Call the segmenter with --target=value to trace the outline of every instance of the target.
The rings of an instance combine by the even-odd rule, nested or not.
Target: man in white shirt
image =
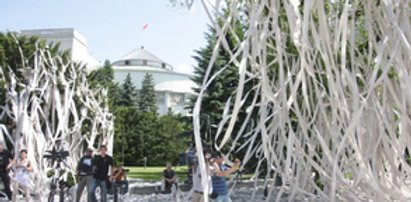
[[[207,161],[205,162],[206,168],[207,176],[204,176],[207,178],[208,186],[208,190],[204,191],[204,188],[202,184],[202,177],[199,165],[195,166],[197,168],[194,168],[195,172],[193,174],[193,188],[194,192],[192,196],[192,202],[204,202],[204,194],[206,194],[208,195],[212,193],[212,180],[211,182],[212,169],[209,165],[208,159],[209,160],[211,156],[208,152],[204,155]]]

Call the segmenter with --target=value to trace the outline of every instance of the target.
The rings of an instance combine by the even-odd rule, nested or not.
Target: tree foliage
[[[201,127],[201,133],[208,144],[214,145],[215,141],[219,141],[221,137],[215,140],[216,129],[217,125],[222,121],[225,107],[228,105],[230,111],[235,95],[239,80],[238,73],[238,68],[232,61],[232,56],[224,47],[220,46],[218,49],[217,56],[210,72],[210,77],[220,71],[221,71],[208,86],[203,96],[200,113]],[[213,52],[217,44],[217,37],[215,29],[210,27],[208,31],[205,35],[207,41],[206,46],[195,51],[196,55],[193,57],[197,62],[192,79],[198,86],[202,86],[208,68],[213,55]],[[229,32],[226,35],[227,44],[230,50],[236,51],[239,46],[238,40],[242,38],[244,27],[240,21],[235,21],[233,31],[236,36]],[[239,118],[232,134],[235,135],[240,129],[241,124],[247,115],[243,108],[240,112]],[[247,79],[246,90],[250,90],[253,86],[253,79]],[[245,105],[251,102],[254,93],[251,93],[245,101]],[[193,109],[196,99],[194,97],[189,104],[189,108]],[[199,93],[201,88],[199,87],[194,89],[195,93]]]
[[[115,106],[119,106],[121,101],[121,99],[117,99],[122,96],[122,89],[118,84],[114,82],[114,71],[110,62],[110,61],[106,60],[103,67],[95,70],[89,73],[88,78],[89,83],[92,88],[104,88],[108,91],[107,93],[109,101],[109,105],[110,109],[114,109],[110,111],[114,113]]]
[[[129,74],[121,85],[114,82],[114,71],[110,62],[105,60],[104,66],[90,72],[87,77],[88,83],[91,89],[106,89],[109,103],[109,110],[114,114],[115,118],[114,131],[115,129],[113,156],[117,162],[123,162],[127,165],[142,165],[144,156],[147,157],[149,165],[164,165],[165,162],[170,161],[174,163],[178,163],[178,158],[180,153],[184,152],[187,147],[189,138],[182,134],[191,128],[183,122],[181,116],[170,113],[161,117],[157,112],[156,100],[152,75],[147,74],[142,82],[143,85],[140,103],[138,97],[136,89]],[[18,79],[25,79],[18,70],[23,67],[22,62],[28,66],[33,65],[36,47],[48,48],[51,57],[58,57],[63,61],[69,61],[70,59],[68,52],[59,50],[59,44],[48,44],[44,41],[36,37],[29,37],[23,36],[13,33],[0,33],[0,65],[4,73],[12,70],[17,73]],[[4,85],[10,80],[6,77],[1,77],[0,82],[0,104],[3,106],[7,101],[7,94]],[[92,122],[85,120],[82,126],[82,135],[88,135],[92,127]],[[84,71],[82,64],[74,64],[79,71]],[[77,107],[79,111],[82,107],[80,99],[77,99]],[[7,124],[9,120],[2,120],[2,122]],[[21,54],[25,55],[23,61]]]
[[[136,88],[132,81],[131,76],[130,74],[127,74],[127,76],[122,85],[122,89],[120,98],[119,105],[122,106],[135,107],[137,103],[137,93]]]
[[[157,107],[155,90],[154,85],[154,80],[152,74],[146,73],[142,82],[142,89],[140,90],[138,104],[140,110],[146,112],[152,112],[156,113],[158,109]]]
[[[164,163],[170,161],[178,164],[179,154],[185,151],[189,141],[189,137],[180,135],[190,129],[185,123],[179,115],[175,115],[170,113],[161,117],[157,112],[157,108],[154,87],[154,82],[151,74],[146,74],[142,82],[142,88],[138,96],[132,93],[136,91],[129,74],[121,86],[122,95],[118,105],[114,106],[115,122],[115,141],[114,158],[119,162],[124,162],[125,165],[142,165],[145,156],[149,165],[164,165]],[[138,100],[136,105],[135,100]]]

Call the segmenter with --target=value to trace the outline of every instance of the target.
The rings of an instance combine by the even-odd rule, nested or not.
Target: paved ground
[[[182,191],[177,192],[177,200],[173,199],[173,194],[162,194],[158,193],[157,188],[155,189],[152,187],[157,187],[161,184],[158,182],[148,182],[141,180],[134,180],[130,186],[134,191],[120,199],[119,202],[169,202],[176,202],[191,201],[188,195],[188,192]],[[247,185],[247,182],[242,184],[237,184],[231,195],[232,202],[254,202],[271,201],[275,201],[274,195],[271,200],[267,200],[264,196],[263,187],[259,187],[256,191],[251,185]],[[83,200],[81,201],[86,201],[86,194],[83,194]],[[147,190],[143,192],[136,192],[136,190],[140,190],[145,189]],[[41,201],[38,199],[32,198],[32,201]],[[113,201],[111,196],[109,196],[109,201]],[[22,197],[17,201],[24,201]],[[58,201],[57,196],[54,201]],[[283,201],[288,201],[285,197]],[[145,192],[147,194],[141,194]],[[0,198],[0,202],[2,201]],[[72,189],[75,190],[75,188]]]
[[[252,195],[253,191],[252,191],[248,188],[241,188],[237,190],[236,190],[232,193],[231,198],[233,202],[258,202],[265,201],[265,199],[262,191],[256,191],[254,199],[252,199]],[[161,202],[174,201],[173,199],[173,195],[171,194],[151,194],[149,195],[131,195],[127,196],[124,202]],[[177,201],[184,201],[185,197],[187,197],[188,192],[180,192],[179,196]]]

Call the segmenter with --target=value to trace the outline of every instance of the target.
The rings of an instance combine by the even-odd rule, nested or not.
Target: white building
[[[180,113],[188,116],[188,112],[185,108],[190,97],[194,95],[192,88],[195,87],[195,83],[190,80],[190,75],[173,71],[173,67],[152,54],[143,48],[132,51],[113,63],[115,81],[119,83],[123,83],[128,73],[130,73],[133,82],[138,90],[140,90],[142,81],[146,73],[152,74],[154,80],[157,99],[157,105],[159,109],[159,114],[163,115],[170,109],[175,113]],[[71,55],[71,59],[78,62],[82,62],[86,64],[89,71],[102,66],[99,61],[89,54],[87,43],[87,39],[76,30],[70,28],[66,29],[45,29],[21,30],[21,35],[32,36],[36,36],[50,43],[60,43],[61,50],[69,50]]]
[[[89,54],[87,43],[87,39],[77,31],[71,28],[65,29],[41,29],[25,30],[21,30],[21,35],[32,36],[36,36],[43,39],[49,43],[60,43],[60,50],[69,50],[71,55],[71,60],[78,62],[83,62],[87,67],[89,71],[96,68],[101,66],[98,60]]]
[[[142,81],[146,73],[150,73],[153,77],[155,85],[155,89],[157,98],[157,105],[159,109],[159,114],[163,115],[170,109],[175,113],[180,113],[183,115],[188,115],[188,112],[185,108],[190,97],[194,95],[192,88],[196,86],[194,82],[190,80],[190,75],[176,72],[174,71],[172,66],[155,56],[143,48],[137,49],[132,51],[113,63],[113,66],[115,81],[122,84],[129,73],[138,91],[140,90]]]

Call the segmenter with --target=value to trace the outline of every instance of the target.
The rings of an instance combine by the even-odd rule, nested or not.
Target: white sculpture
[[[406,0],[391,1],[359,0],[346,1],[308,0],[215,1],[211,7],[208,0],[202,0],[203,4],[218,35],[216,50],[223,47],[233,55],[232,64],[238,67],[239,87],[226,108],[227,113],[220,125],[216,137],[222,137],[222,141],[216,143],[217,148],[228,147],[233,153],[239,150],[248,151],[243,160],[245,165],[252,155],[260,158],[256,173],[262,170],[262,166],[279,174],[284,182],[280,189],[271,193],[278,202],[287,191],[289,202],[306,198],[317,201],[405,201],[411,198],[410,174],[411,168],[406,161],[406,149],[410,150],[411,144],[410,126],[411,84],[410,70],[411,64],[411,3]],[[197,150],[201,150],[199,115],[202,97],[213,77],[210,72],[218,51],[214,51],[205,80],[194,110],[194,128]],[[238,19],[245,24],[244,39],[238,38],[238,46],[233,49],[228,48],[225,33],[235,34],[232,23]],[[257,122],[251,123],[251,118],[236,124],[240,109],[258,113]],[[253,105],[245,106],[243,102],[249,94],[255,96]],[[246,92],[244,87],[251,79],[256,82],[251,92]],[[239,123],[243,129],[237,134],[232,134],[232,128]],[[291,53],[286,48],[294,45],[297,52]],[[222,7],[226,7],[228,15],[223,17]],[[239,147],[235,145],[240,139],[244,143]],[[204,157],[199,152],[200,163]],[[279,20],[282,11],[285,18]],[[216,23],[218,17],[222,24]],[[238,8],[247,8],[245,12]],[[290,26],[288,31],[283,27]]]
[[[43,157],[46,151],[51,149],[61,142],[61,146],[68,150],[70,155],[66,162],[73,172],[78,160],[86,147],[95,148],[102,144],[106,144],[111,152],[113,141],[113,115],[108,111],[106,90],[94,90],[89,87],[86,77],[86,73],[82,66],[71,62],[64,62],[62,58],[52,57],[48,49],[38,49],[34,56],[23,56],[22,67],[21,71],[25,79],[18,81],[15,74],[11,69],[6,72],[0,72],[4,80],[7,73],[10,82],[6,82],[8,100],[6,105],[2,107],[0,116],[12,119],[16,126],[14,130],[8,131],[6,126],[1,125],[0,138],[7,137],[14,145],[15,153],[24,148],[28,151],[28,157],[34,168],[33,177],[33,186],[42,197],[47,193],[47,189],[38,189],[39,187],[48,188],[46,173],[50,170]],[[89,125],[90,130],[82,130],[85,124]],[[33,66],[29,66],[28,61],[34,59]]]

